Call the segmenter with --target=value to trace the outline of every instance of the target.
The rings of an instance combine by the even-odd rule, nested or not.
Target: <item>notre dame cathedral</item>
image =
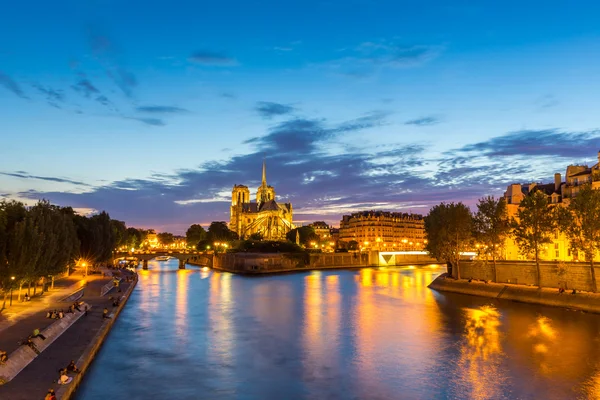
[[[243,185],[234,185],[232,192],[232,198],[230,220],[230,229],[238,234],[241,239],[247,239],[251,234],[259,233],[263,239],[270,240],[284,240],[287,233],[296,227],[292,224],[293,216],[292,203],[278,204],[275,200],[275,189],[271,186],[267,185],[266,178],[266,165],[263,161],[262,174],[262,185],[257,189],[256,202],[250,202],[250,192],[247,186]]]

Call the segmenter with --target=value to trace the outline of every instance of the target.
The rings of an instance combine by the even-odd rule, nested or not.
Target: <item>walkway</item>
[[[76,322],[59,337],[14,379],[8,383],[0,387],[0,399],[15,400],[26,400],[43,399],[50,386],[57,390],[59,386],[54,383],[57,379],[59,369],[64,368],[72,360],[77,360],[92,340],[103,322],[102,311],[105,306],[112,311],[112,302],[108,298],[115,295],[115,288],[106,296],[100,297],[100,290],[102,286],[109,282],[111,278],[98,276],[89,280],[82,299],[91,306],[87,317],[82,317]],[[19,319],[10,326],[5,328],[0,336],[0,349],[5,349],[9,354],[18,347],[17,342],[27,337],[36,328],[42,330],[56,320],[45,318],[48,309],[68,309],[69,303],[58,303],[55,299],[42,309],[36,305],[37,311]],[[129,287],[129,283],[122,282],[121,288],[123,292]],[[64,296],[56,296],[60,299]],[[70,293],[69,289],[66,294]]]

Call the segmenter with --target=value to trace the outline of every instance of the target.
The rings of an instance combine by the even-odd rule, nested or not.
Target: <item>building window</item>
[[[557,243],[556,242],[554,246],[555,250],[558,250],[559,248],[559,244]]]
[[[555,257],[558,258],[559,258],[559,250],[556,250],[555,253]]]

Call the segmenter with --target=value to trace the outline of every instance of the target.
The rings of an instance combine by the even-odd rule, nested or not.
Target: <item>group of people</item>
[[[72,313],[74,313],[76,309],[78,312],[82,312],[81,307],[84,303],[81,301],[76,301],[70,306],[69,307],[65,313],[62,309],[59,311],[56,310],[52,311],[48,311],[46,315],[46,318],[53,319],[60,319],[64,318],[65,314]],[[85,315],[87,315],[88,307],[89,306],[85,305]]]
[[[59,370],[59,377],[57,381],[58,385],[65,385],[71,383],[73,379],[73,377],[68,376],[68,373],[79,373],[80,371],[75,364],[74,360],[71,360],[67,367]],[[45,400],[57,400],[55,390],[51,388],[48,391],[44,399]]]

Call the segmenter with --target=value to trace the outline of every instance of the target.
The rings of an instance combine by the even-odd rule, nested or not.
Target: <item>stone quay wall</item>
[[[497,261],[496,269],[497,281],[494,277],[493,262],[477,261],[461,261],[460,266],[460,275],[462,279],[473,279],[501,283],[537,286],[537,275],[535,263],[530,261]],[[573,289],[580,291],[593,291],[591,268],[588,263],[564,262],[545,262],[540,262],[541,287]],[[600,268],[594,266],[595,271],[597,287],[600,288],[599,278]],[[457,278],[457,271],[453,268],[452,276]]]
[[[215,255],[213,262],[213,268],[230,272],[253,274],[296,271],[301,270],[358,267],[369,266],[368,254],[352,253],[324,253],[314,254],[292,253],[226,253]]]

